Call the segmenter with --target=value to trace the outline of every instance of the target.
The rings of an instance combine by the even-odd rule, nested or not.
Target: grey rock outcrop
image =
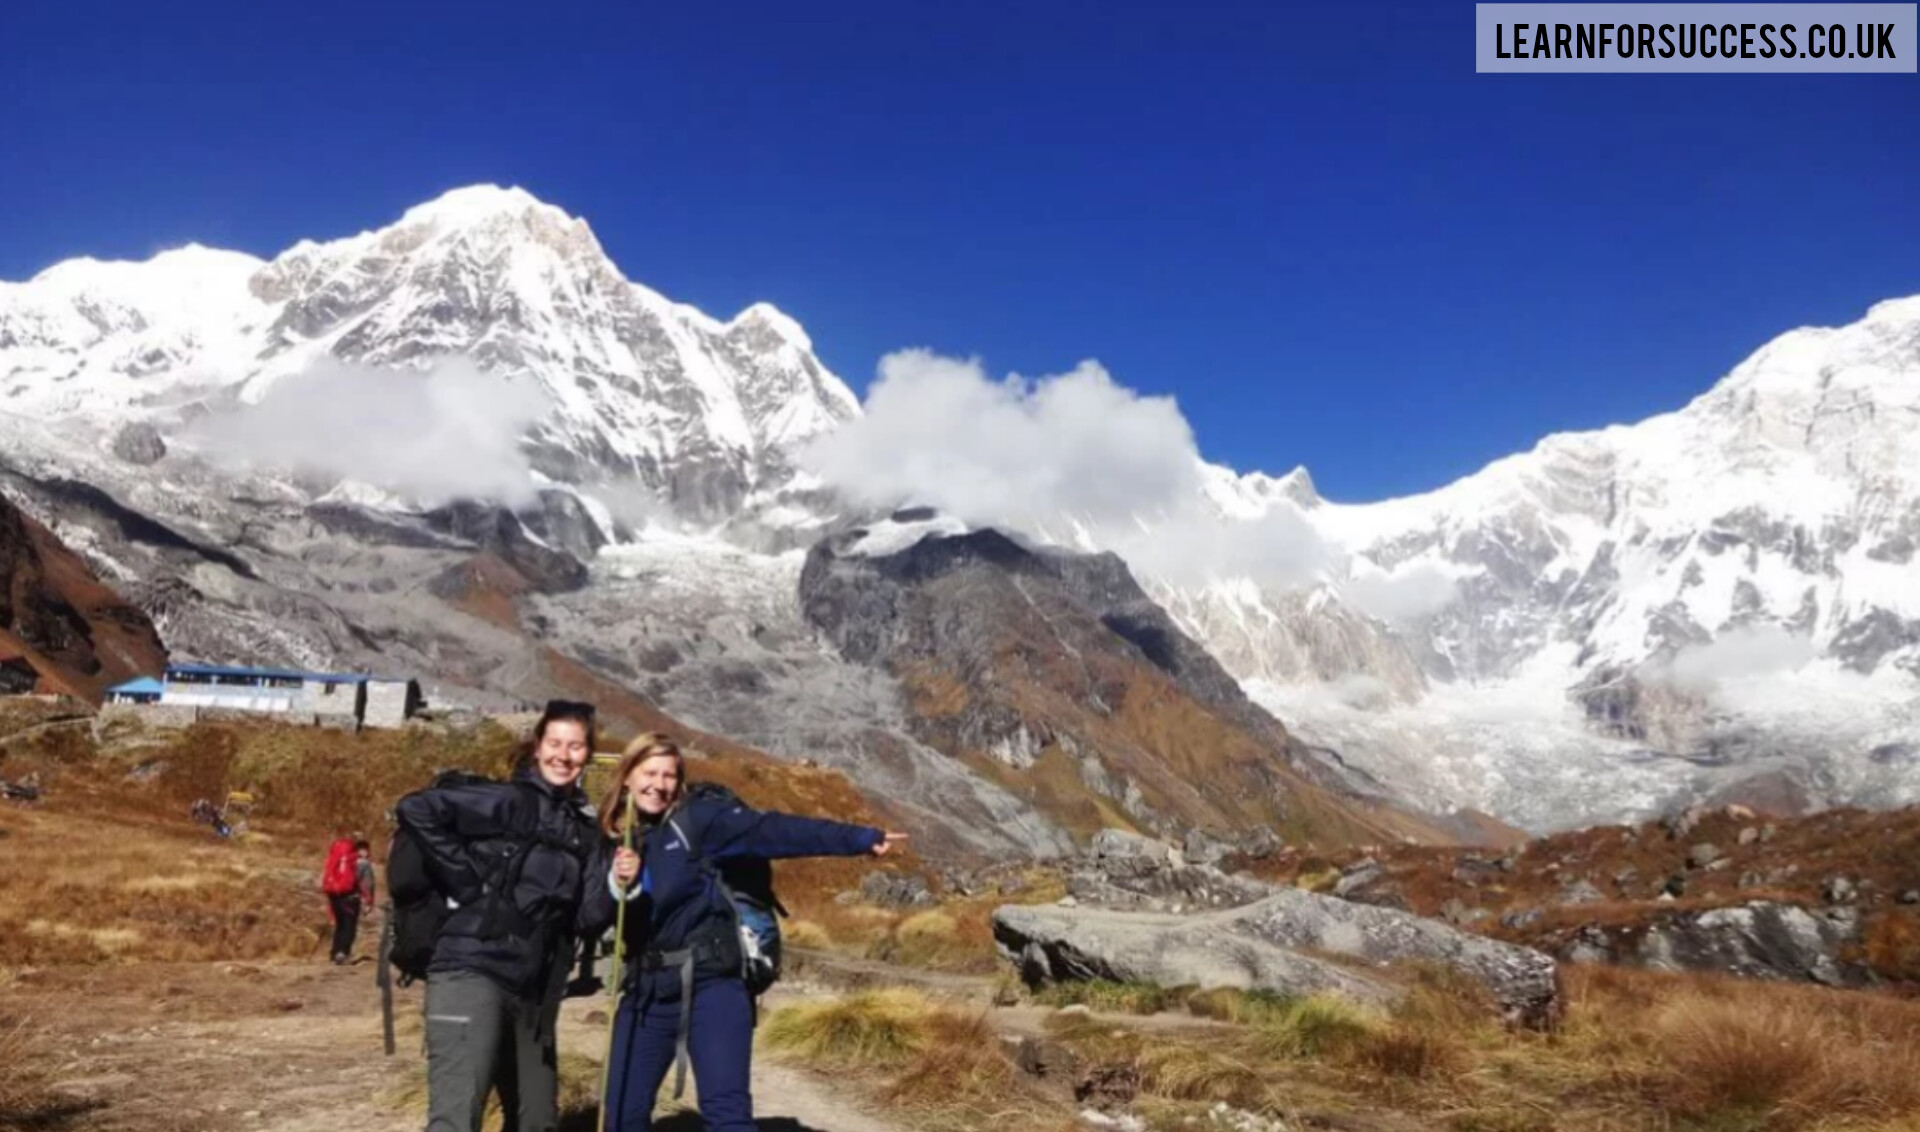
[[[146,421],[136,421],[123,426],[114,437],[112,449],[115,455],[128,463],[144,467],[154,464],[166,456],[167,446],[155,425]]]
[[[1176,914],[1194,910],[1241,907],[1271,895],[1277,887],[1253,878],[1231,874],[1209,865],[1187,864],[1183,852],[1172,845],[1120,830],[1106,829],[1095,834],[1084,853],[1072,863],[1068,877],[1068,892],[1078,902],[1098,907]]]
[[[923,906],[933,904],[934,898],[924,879],[918,876],[876,870],[866,874],[861,883],[860,890],[862,897],[870,903],[893,906]]]
[[[1291,889],[1277,889],[1265,899],[1240,908],[1186,916],[1083,908],[1011,906],[997,909],[992,920],[1000,954],[1017,964],[1029,983],[1091,978],[1144,981],[1168,986],[1241,987],[1294,995],[1331,991],[1380,1002],[1394,995],[1389,980],[1307,954],[1335,954],[1371,964],[1439,963],[1453,968],[1483,984],[1509,1019],[1528,1025],[1547,1025],[1560,1011],[1556,962],[1544,953],[1476,936],[1418,916]]]
[[[460,500],[428,513],[426,517],[431,527],[452,537],[472,542],[482,550],[496,555],[524,576],[534,589],[542,593],[565,593],[583,588],[590,578],[586,567],[572,554],[545,544],[530,532],[524,521],[506,508]]]
[[[1814,911],[1774,902],[1756,901],[1739,906],[1680,915],[1649,928],[1632,955],[1642,964],[1659,969],[1719,971],[1744,977],[1813,982],[1836,986],[1857,985],[1866,981],[1866,972],[1844,958],[1848,949],[1859,941],[1861,925],[1858,910],[1849,908]]]

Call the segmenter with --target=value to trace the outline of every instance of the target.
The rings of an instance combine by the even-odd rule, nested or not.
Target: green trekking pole
[[[610,1008],[608,1012],[607,1032],[599,1092],[598,1132],[605,1132],[608,1106],[607,1090],[613,1049],[614,1030],[620,1003],[621,988],[624,981],[624,924],[627,907],[633,898],[630,891],[618,904],[616,912],[616,934],[609,992]],[[627,795],[623,827],[622,848],[632,850],[636,820],[634,799],[630,791]]]

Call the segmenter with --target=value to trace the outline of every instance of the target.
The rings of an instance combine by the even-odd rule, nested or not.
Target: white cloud
[[[1361,559],[1356,559],[1356,574],[1339,585],[1343,601],[1364,613],[1389,623],[1402,623],[1419,619],[1438,612],[1452,602],[1458,592],[1458,579],[1454,573],[1433,562],[1408,563],[1392,571],[1382,571]]]
[[[1712,642],[1683,649],[1655,670],[1657,677],[1684,691],[1703,692],[1712,690],[1724,682],[1791,671],[1800,668],[1815,658],[1816,650],[1811,641],[1776,625],[1758,625],[1738,628],[1724,633]]]
[[[968,523],[1084,542],[1120,553],[1135,569],[1179,586],[1243,576],[1280,589],[1307,583],[1331,567],[1338,557],[1299,510],[1284,500],[1258,519],[1238,520],[1222,516],[1204,495],[1200,457],[1191,428],[1172,398],[1143,396],[1118,384],[1097,362],[1083,362],[1068,373],[1031,380],[1016,375],[994,381],[979,363],[911,349],[885,357],[861,417],[816,440],[799,454],[801,465],[862,506],[931,505]]]
[[[681,523],[670,502],[656,489],[637,479],[600,481],[583,487],[583,492],[601,503],[618,522],[635,531],[651,528],[680,529]]]
[[[1179,507],[1155,517],[1146,528],[1134,522],[1093,532],[1097,543],[1122,555],[1132,567],[1177,586],[1199,585],[1215,579],[1251,578],[1264,586],[1284,590],[1307,585],[1335,569],[1340,557],[1296,506],[1284,500],[1256,519],[1234,519],[1214,512],[1196,495]]]
[[[973,524],[1011,524],[1026,530],[1065,514],[1102,526],[1178,504],[1199,485],[1192,433],[1171,398],[1145,398],[1116,384],[1101,366],[1086,361],[1069,373],[1030,381],[1016,375],[994,382],[979,364],[912,349],[886,356],[861,416],[813,442],[801,454],[801,464],[861,504],[886,507],[910,502],[935,506]]]
[[[188,430],[214,460],[248,467],[352,479],[433,505],[456,497],[495,500],[515,507],[534,501],[536,488],[520,438],[546,411],[545,399],[529,377],[516,380],[482,371],[465,359],[450,359],[424,371],[367,367],[329,361],[276,381],[256,404],[200,420]]]

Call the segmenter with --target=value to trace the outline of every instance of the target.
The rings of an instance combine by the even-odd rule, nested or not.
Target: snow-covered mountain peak
[[[301,241],[270,262],[194,246],[134,266],[77,261],[57,266],[24,284],[0,284],[0,410],[91,420],[108,427],[145,414],[166,421],[195,400],[241,412],[271,396],[284,379],[328,362],[380,368],[419,368],[456,357],[490,371],[531,377],[549,409],[523,437],[534,471],[549,481],[570,484],[634,481],[708,519],[730,512],[746,495],[791,473],[787,449],[859,413],[854,394],[818,361],[800,324],[769,303],[755,303],[724,323],[625,278],[584,222],[516,187],[480,185],[457,189],[407,210],[390,225],[323,242]]]
[[[576,223],[575,219],[559,208],[542,201],[519,186],[504,187],[490,184],[478,184],[450,190],[434,199],[409,208],[398,222],[404,226],[428,224],[443,228],[461,228],[484,224],[502,216],[518,216],[533,212],[563,224]]]
[[[1876,303],[1860,321],[1840,328],[1801,328],[1781,335],[1759,349],[1683,412],[1720,417],[1751,414],[1773,400],[1800,407],[1840,396],[1853,400],[1869,399],[1884,407],[1920,407],[1920,296]]]
[[[265,262],[245,253],[191,243],[162,250],[145,260],[102,260],[84,256],[53,264],[31,278],[26,285],[0,283],[0,287],[30,286],[71,294],[93,289],[115,290],[144,289],[161,294],[164,284],[204,282],[208,277],[226,277],[255,271]]]
[[[1277,504],[1284,502],[1302,510],[1317,508],[1324,505],[1306,468],[1297,466],[1284,475],[1276,477],[1257,471],[1240,474],[1222,465],[1202,464],[1200,470],[1200,491],[1224,517],[1231,519],[1257,519],[1266,514]]]
[[[750,330],[762,328],[798,350],[810,352],[813,348],[813,342],[798,322],[769,302],[755,302],[739,313],[726,325],[729,330]]]

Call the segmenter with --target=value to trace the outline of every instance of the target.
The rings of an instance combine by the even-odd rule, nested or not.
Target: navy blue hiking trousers
[[[694,990],[688,1040],[690,1066],[702,1118],[708,1132],[756,1132],[750,1087],[753,1006],[744,982],[736,977],[700,982]],[[681,1001],[644,1001],[636,995],[623,1001],[615,1019],[606,1099],[608,1132],[647,1132],[656,1096],[674,1061],[680,1011],[690,1005]]]

